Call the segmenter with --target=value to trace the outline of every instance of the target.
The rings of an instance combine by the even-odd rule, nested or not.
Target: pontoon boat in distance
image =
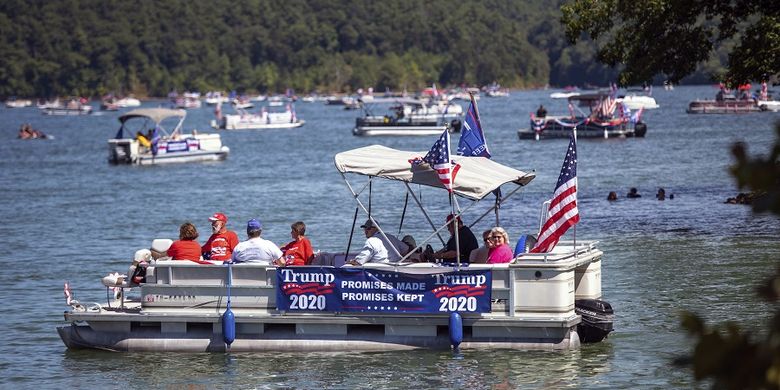
[[[417,99],[376,99],[371,103],[361,103],[363,116],[356,118],[356,123],[352,133],[357,136],[395,136],[418,135],[440,135],[447,126],[448,112],[431,115],[425,102]],[[390,115],[375,115],[370,111],[375,105],[381,103],[392,103]],[[451,119],[450,126],[451,131],[460,131],[460,119]],[[459,108],[459,113],[462,114],[462,106],[452,103]]]
[[[138,164],[143,165],[224,160],[229,153],[229,148],[222,145],[220,134],[199,134],[194,131],[190,134],[182,134],[182,125],[186,115],[186,111],[182,109],[150,108],[133,110],[118,117],[121,125],[116,137],[108,140],[109,152],[109,162],[116,164]],[[175,127],[170,133],[162,126],[162,122],[170,118],[177,118],[178,122]],[[128,127],[128,123],[132,120],[132,124],[138,123],[139,127]],[[156,130],[160,139],[155,142],[153,134]]]
[[[336,267],[344,262],[344,253],[319,256],[316,266],[275,267],[261,264],[203,265],[188,261],[151,260],[143,284],[129,285],[127,275],[103,283],[107,286],[140,291],[138,296],[125,298],[108,306],[79,304],[66,288],[70,309],[63,314],[67,323],[57,329],[66,347],[127,351],[376,351],[421,348],[449,348],[453,337],[461,334],[460,348],[571,349],[580,347],[580,332],[588,337],[582,341],[600,341],[612,330],[611,309],[601,298],[601,252],[593,241],[562,242],[548,254],[519,254],[508,264],[475,264],[468,266],[408,262],[408,258],[447,227],[434,225],[420,200],[420,187],[444,189],[435,171],[425,164],[412,167],[409,160],[422,154],[373,145],[336,154],[335,165],[361,209],[369,214],[360,197],[372,196],[367,184],[356,192],[351,181],[391,180],[403,184],[430,224],[431,234],[397,263]],[[462,157],[455,160],[461,166],[454,184],[454,195],[471,204],[458,211],[458,216],[486,197],[491,206],[483,217],[530,182],[535,176],[480,157]],[[495,190],[504,185],[514,187],[496,202],[492,198]],[[381,235],[387,229],[378,224]]]

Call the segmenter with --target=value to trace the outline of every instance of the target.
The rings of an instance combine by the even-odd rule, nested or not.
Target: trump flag
[[[475,99],[472,94],[470,105],[465,116],[457,151],[458,155],[467,156],[491,157],[482,128]]]

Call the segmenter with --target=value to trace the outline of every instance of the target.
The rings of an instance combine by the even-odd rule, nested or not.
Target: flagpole
[[[453,195],[454,193],[454,180],[451,175],[450,183],[449,198],[451,211],[450,214],[454,217],[449,221],[455,225],[453,225],[456,248],[456,270],[460,271],[461,266],[460,257],[459,232],[458,219],[455,212],[455,200]],[[449,124],[447,124],[445,131],[446,132],[447,152],[448,154],[447,159],[450,164],[450,169],[452,172],[452,163],[450,153],[450,147]]]
[[[483,144],[485,148],[485,152],[488,154],[488,158],[490,158],[490,152],[487,145],[487,140],[485,134],[481,125],[481,121],[476,100],[474,96],[473,92],[469,92],[471,102],[474,107],[474,111],[477,128],[481,137],[482,137]]]
[[[575,258],[577,253],[576,248],[576,224],[574,225],[573,236],[573,248],[575,252]],[[577,137],[577,129],[576,125],[573,129],[573,134],[575,146],[576,149]],[[579,191],[579,187],[578,182],[576,183],[577,191]]]

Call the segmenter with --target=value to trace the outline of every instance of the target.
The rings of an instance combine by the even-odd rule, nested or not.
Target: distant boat
[[[260,113],[251,113],[242,109],[238,109],[238,114],[226,114],[212,124],[221,129],[233,130],[250,129],[254,130],[288,128],[296,128],[303,125],[305,121],[297,117],[294,107],[289,103],[283,111],[269,111],[264,107]]]
[[[182,125],[186,115],[186,111],[182,109],[149,108],[130,111],[118,117],[121,125],[119,130],[114,138],[108,140],[109,152],[109,162],[115,164],[127,164],[150,165],[225,160],[229,153],[229,148],[222,145],[220,134],[198,134],[194,129],[190,134],[182,133]],[[167,131],[163,124],[171,118],[178,119],[174,128],[171,132]],[[137,133],[124,134],[131,131],[127,124],[130,120],[139,123],[141,127],[132,127]]]
[[[28,107],[32,106],[32,101],[29,99],[18,99],[14,97],[11,98],[5,102],[6,107],[9,108],[21,108]]]
[[[576,127],[578,137],[585,138],[645,137],[647,125],[641,122],[642,108],[633,115],[627,110],[617,110],[622,106],[610,93],[593,93],[573,96],[569,98],[571,114],[562,116],[549,116],[545,113],[538,115],[531,113],[530,128],[522,128],[518,130],[518,138],[525,139],[567,138]],[[579,106],[588,107],[590,112],[577,114],[573,112],[575,103]]]
[[[741,113],[760,112],[761,109],[756,100],[749,98],[745,92],[742,98],[738,98],[735,94],[727,90],[722,90],[717,93],[715,100],[707,99],[698,99],[690,102],[686,112],[690,114],[726,114]]]
[[[196,92],[186,92],[181,96],[173,95],[171,100],[174,108],[181,108],[185,109],[194,108],[200,108],[202,105],[200,98],[200,93]]]
[[[72,99],[65,105],[60,104],[58,99],[51,103],[46,103],[38,107],[42,109],[42,113],[46,115],[87,115],[92,113],[92,108],[86,101],[86,99],[78,100]]]
[[[634,94],[626,96],[616,98],[618,102],[623,104],[627,107],[632,110],[645,109],[656,109],[660,107],[654,98],[650,96],[642,95],[635,95]]]
[[[567,99],[571,97],[580,95],[581,93],[577,91],[571,91],[567,92],[557,92],[550,94],[550,98],[555,99]]]
[[[460,119],[454,119],[448,124],[446,116],[442,114],[434,115],[427,111],[426,102],[418,99],[389,99],[383,100],[375,99],[373,104],[362,104],[363,112],[361,117],[356,118],[356,123],[353,129],[353,135],[360,136],[396,136],[419,135],[439,135],[450,125],[451,131],[460,131]],[[375,104],[384,103],[390,101],[395,103],[390,107],[391,113],[388,115],[374,115],[371,111]]]

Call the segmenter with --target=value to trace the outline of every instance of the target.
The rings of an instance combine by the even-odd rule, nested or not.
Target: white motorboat
[[[238,114],[228,114],[217,120],[214,124],[217,128],[230,130],[251,129],[257,130],[268,129],[293,128],[301,127],[305,124],[305,120],[300,119],[297,115],[293,105],[288,104],[283,111],[271,111],[263,107],[259,113],[251,113],[241,109],[237,109]],[[269,107],[276,107],[270,105],[269,103]]]
[[[317,265],[276,267],[262,264],[206,265],[184,260],[168,260],[165,253],[172,240],[154,240],[150,249],[139,250],[128,275],[111,274],[102,281],[105,288],[116,290],[105,305],[79,303],[67,284],[65,290],[69,310],[64,313],[65,325],[56,328],[65,345],[72,349],[89,348],[113,351],[197,352],[212,351],[382,351],[420,348],[447,349],[453,346],[463,349],[577,349],[581,342],[601,341],[612,329],[612,308],[602,298],[602,252],[594,241],[560,242],[550,254],[528,254],[524,235],[510,264],[444,264],[408,262],[430,240],[436,240],[447,225],[435,226],[423,205],[421,192],[436,188],[445,191],[436,171],[426,164],[412,166],[408,161],[425,153],[402,151],[375,145],[336,154],[335,165],[358,204],[385,237],[386,228],[376,222],[377,208],[372,213],[365,206],[372,180],[400,182],[424,214],[432,232],[396,263],[368,263],[363,266],[337,266],[344,263],[345,253],[322,254],[316,258]],[[454,196],[470,205],[456,211],[458,217],[484,199],[491,207],[477,221],[492,211],[498,214],[499,206],[532,181],[536,174],[517,170],[483,157],[463,157],[454,161],[461,166],[453,186]],[[510,190],[494,191],[503,186],[512,186]]]
[[[137,107],[141,105],[141,101],[138,99],[131,97],[126,97],[118,99],[114,102],[118,107],[122,108],[133,107]]]
[[[631,110],[648,109],[656,109],[660,107],[652,96],[642,95],[626,95],[628,96],[619,97],[615,100],[619,103],[621,103]]]
[[[780,101],[776,100],[759,100],[758,99],[757,104],[760,110],[765,111],[777,112],[780,111]]]
[[[32,106],[32,101],[29,99],[23,99],[11,98],[5,102],[5,106],[8,108],[21,108],[28,107]]]
[[[550,98],[555,99],[567,99],[581,94],[581,92],[577,91],[568,91],[564,92],[555,92],[551,94],[550,93]]]
[[[182,131],[183,122],[186,116],[186,111],[181,109],[150,108],[132,110],[118,117],[121,125],[114,139],[108,139],[109,157],[109,162],[116,164],[132,164],[147,165],[224,160],[229,155],[229,148],[222,145],[220,134],[200,134],[195,130],[188,134]],[[176,122],[173,130],[169,132],[163,125],[171,122]]]

